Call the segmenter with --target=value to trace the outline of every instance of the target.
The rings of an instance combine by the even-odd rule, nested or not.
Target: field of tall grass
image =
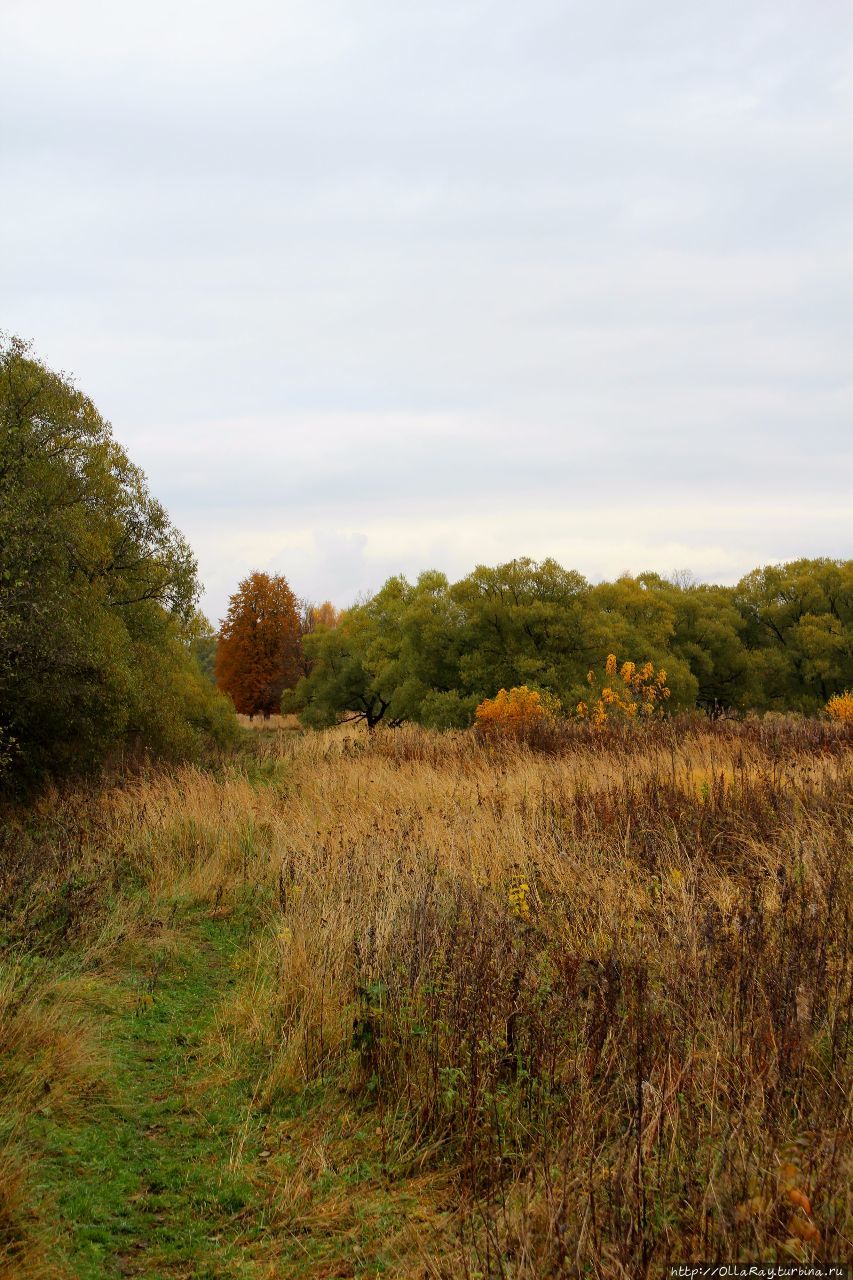
[[[179,946],[180,903],[201,906],[211,921],[239,908],[253,921],[207,1038],[210,1069],[251,1075],[252,1108],[267,1116],[305,1094],[321,1099],[329,1117],[357,1116],[374,1139],[375,1179],[386,1189],[405,1185],[412,1204],[384,1274],[431,1277],[648,1277],[685,1260],[845,1259],[851,1255],[851,765],[849,725],[770,718],[741,724],[673,721],[600,730],[583,725],[530,746],[408,728],[384,732],[252,733],[242,755],[205,771],[187,768],[127,777],[95,789],[48,794],[28,812],[5,815],[0,876],[4,952],[0,985],[0,1122],[0,1277],[51,1275],[51,1223],[28,1194],[28,1163],[37,1153],[31,1120],[47,1095],[72,1126],[100,1087],[107,1044],[91,985],[150,946]],[[265,1174],[265,1235],[349,1231],[355,1208],[317,1174],[334,1161],[322,1123],[305,1155]],[[340,1267],[306,1275],[378,1275],[342,1246]]]

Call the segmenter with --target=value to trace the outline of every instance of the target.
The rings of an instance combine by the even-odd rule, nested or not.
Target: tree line
[[[312,667],[288,699],[309,725],[331,724],[341,714],[363,716],[369,724],[410,720],[438,728],[469,725],[478,703],[500,690],[524,685],[549,693],[570,709],[586,696],[586,673],[610,652],[667,669],[672,708],[699,707],[712,714],[749,709],[815,711],[853,682],[853,561],[805,560],[755,570],[731,588],[663,578],[653,572],[592,585],[579,573],[550,560],[519,559],[496,567],[480,567],[454,584],[438,571],[423,572],[414,585],[401,577],[391,578],[371,600],[348,611],[339,625],[304,642]]]
[[[284,579],[253,574],[234,596],[217,653],[217,679],[243,710],[252,710],[251,698],[240,703],[233,668],[267,663],[265,702],[254,704],[254,711],[295,710],[307,726],[326,727],[344,718],[363,719],[369,727],[413,721],[437,729],[471,725],[477,705],[502,690],[526,685],[572,710],[589,695],[587,675],[611,652],[667,670],[668,709],[698,708],[711,715],[769,710],[814,713],[853,684],[853,562],[822,557],[755,569],[733,587],[702,584],[683,574],[670,579],[651,572],[596,584],[553,560],[518,559],[496,567],[481,566],[455,584],[437,570],[426,571],[413,583],[401,576],[390,578],[374,596],[339,615],[330,612],[307,627]],[[287,663],[270,662],[277,624],[267,615],[271,635],[262,644],[251,641],[259,620],[258,587],[263,595],[274,589],[291,620],[277,631]]]
[[[587,695],[586,674],[609,654],[666,669],[672,708],[699,707],[712,714],[772,709],[814,712],[853,684],[853,560],[811,559],[757,569],[730,588],[647,574],[596,584],[550,559],[479,567],[456,583],[432,569],[413,582],[394,576],[373,596],[339,614],[329,602],[316,606],[301,604],[282,575],[252,574],[239,585],[218,636],[197,609],[200,587],[194,555],[91,401],[64,374],[51,371],[19,339],[0,339],[0,791],[14,789],[145,753],[161,758],[192,758],[212,742],[224,747],[237,739],[235,709],[253,715],[296,709],[306,725],[321,727],[349,718],[392,725],[410,721],[437,728],[469,726],[479,703],[503,690],[526,686],[569,710]]]

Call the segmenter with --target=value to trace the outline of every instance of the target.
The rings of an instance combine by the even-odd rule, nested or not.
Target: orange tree
[[[666,673],[662,668],[656,672],[652,662],[648,661],[639,667],[633,661],[624,661],[620,668],[615,654],[610,653],[606,660],[604,677],[600,680],[594,671],[590,670],[586,678],[590,688],[589,701],[583,700],[576,705],[577,716],[597,724],[604,724],[610,719],[631,719],[661,715],[666,702],[670,697]]]
[[[301,674],[301,624],[298,603],[284,576],[255,572],[240,583],[238,591],[231,596],[227,615],[221,629],[216,653],[215,674],[218,687],[230,695],[238,711],[247,715],[263,714],[265,718],[279,709],[283,690],[294,687]]]

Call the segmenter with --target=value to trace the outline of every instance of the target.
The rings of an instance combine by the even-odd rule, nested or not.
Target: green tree
[[[624,575],[614,582],[597,584],[588,595],[584,624],[587,651],[593,654],[590,664],[595,669],[611,651],[622,661],[630,660],[640,664],[650,661],[667,672],[667,683],[671,693],[670,705],[674,708],[694,706],[698,685],[688,662],[674,651],[672,643],[676,632],[676,610],[665,592],[655,589],[642,579]],[[584,687],[580,683],[573,692],[572,699],[583,697]]]
[[[565,569],[550,558],[540,563],[524,557],[492,568],[480,566],[451,588],[451,596],[459,612],[459,665],[462,690],[478,700],[495,695],[500,688],[528,686],[550,692],[562,699],[588,668],[594,650],[586,633],[587,602],[591,587],[577,571]]]
[[[304,641],[307,636],[336,627],[341,619],[342,613],[328,600],[318,605],[307,601],[299,601],[299,617],[301,641],[300,676],[307,676],[310,672],[312,664],[308,651],[305,646]]]
[[[194,609],[198,591],[195,562],[190,549],[92,404],[66,376],[48,371],[19,339],[0,343],[0,754],[5,760],[6,786],[97,765],[129,746],[173,755],[197,749],[204,733],[228,734],[228,718],[215,692],[206,687],[191,652]]]
[[[853,562],[823,558],[799,560],[757,569],[741,580],[734,592],[735,602],[745,622],[745,641],[754,656],[755,703],[761,708],[816,711],[832,696],[853,685]]]
[[[342,720],[364,720],[371,730],[384,718],[390,704],[390,697],[377,674],[370,669],[370,651],[373,647],[374,627],[371,619],[360,605],[348,610],[336,629],[320,629],[305,636],[303,641],[309,673],[301,679],[295,689],[283,695],[281,711],[299,710],[303,723],[314,728],[330,727]]]
[[[461,674],[461,660],[466,641],[465,618],[445,575],[434,569],[420,575],[414,587],[409,589],[400,621],[399,685],[394,702],[395,714],[439,730],[471,724],[479,697],[464,689]]]
[[[282,709],[299,709],[304,723],[313,727],[328,727],[343,719],[353,721],[364,720],[370,730],[381,722],[399,723],[401,718],[393,710],[394,696],[403,677],[400,656],[401,637],[400,621],[410,587],[404,578],[391,578],[371,600],[346,610],[335,628],[321,627],[303,638],[310,673],[299,682],[294,693],[283,700]]]
[[[215,686],[215,663],[218,641],[218,637],[207,618],[199,612],[195,617],[191,645],[191,650],[202,673],[211,684]]]
[[[671,581],[652,573],[643,573],[637,580],[647,589],[659,593],[671,609],[673,629],[669,641],[672,653],[687,663],[696,682],[696,704],[712,716],[731,710],[741,710],[749,706],[754,696],[754,661],[744,642],[745,622],[735,602],[733,589],[697,583],[691,580]]]
[[[313,667],[290,705],[301,707],[306,724],[334,724],[341,716],[364,718],[370,726],[410,720],[440,728],[470,724],[477,704],[501,690],[522,687],[555,696],[568,708],[588,697],[587,671],[600,668],[610,652],[641,665],[649,661],[667,673],[668,709],[700,707],[710,714],[759,707],[818,709],[831,694],[853,685],[851,662],[851,562],[803,561],[754,573],[735,589],[667,579],[651,572],[590,586],[580,575],[553,562],[520,559],[492,568],[481,565],[455,585],[435,570],[423,574],[413,586],[404,578],[391,578],[373,598],[350,610],[334,633],[327,631],[305,638]]]
[[[304,723],[320,727],[334,724],[341,718],[366,721],[368,728],[410,720],[442,727],[470,720],[474,707],[460,699],[458,688],[458,619],[444,575],[429,570],[413,585],[403,577],[390,578],[373,598],[346,611],[334,629],[324,628],[304,639],[311,671],[282,708],[300,708]]]

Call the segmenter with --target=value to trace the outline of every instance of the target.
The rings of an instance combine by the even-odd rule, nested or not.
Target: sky
[[[692,570],[699,579],[732,583],[753,566],[808,555],[853,555],[853,136],[853,11],[847,0],[418,0],[168,0],[0,0],[0,328],[25,337],[52,367],[67,370],[93,399],[197,553],[207,614],[217,622],[239,580],[254,569],[284,573],[300,596],[347,605],[394,574],[439,567],[456,579],[478,564],[550,556],[596,580],[623,572]]]

